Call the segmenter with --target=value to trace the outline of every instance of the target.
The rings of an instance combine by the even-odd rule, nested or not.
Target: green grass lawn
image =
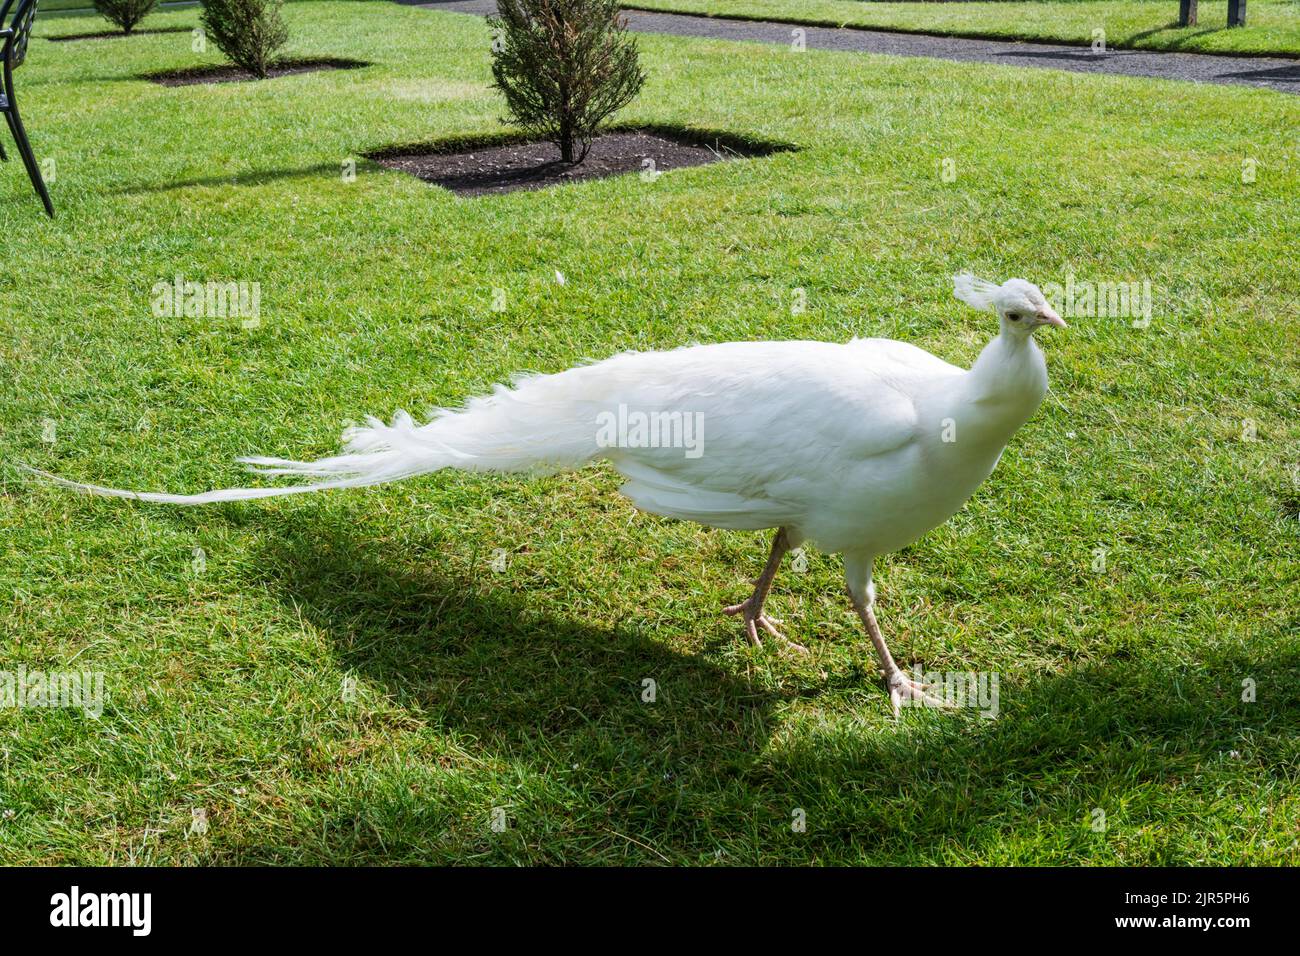
[[[769,605],[811,657],[748,648],[720,605],[744,596],[766,553],[764,535],[714,531],[634,513],[606,467],[548,480],[443,474],[377,489],[187,510],[79,497],[0,470],[0,669],[103,671],[109,700],[98,722],[74,710],[0,709],[0,863],[1295,863],[1300,856],[1300,518],[1300,232],[1296,228],[1298,98],[1269,91],[640,36],[649,84],[625,120],[700,125],[799,146],[767,158],[469,201],[361,160],[355,183],[339,175],[344,160],[387,145],[500,130],[501,104],[488,86],[488,32],[480,20],[375,2],[289,5],[294,55],[358,55],[374,66],[238,85],[161,88],[133,76],[198,63],[186,33],[33,46],[18,87],[38,157],[56,160],[58,220],[46,221],[17,161],[0,168],[0,458],[129,488],[195,491],[243,481],[238,454],[323,455],[348,419],[455,402],[521,370],[551,371],[618,351],[740,339],[898,337],[968,364],[996,325],[951,299],[949,274],[968,266],[995,278],[1150,280],[1156,297],[1152,327],[1085,317],[1045,339],[1053,391],[971,503],[954,520],[878,568],[881,622],[902,665],[999,674],[1001,716],[911,710],[892,721],[871,648],[842,597],[840,560],[813,553],[803,574],[786,567]],[[176,276],[260,283],[261,320],[154,317],[150,289]],[[153,15],[150,26],[194,23],[193,9]]]
[[[771,19],[832,26],[848,25],[935,34],[1092,44],[1096,29],[1103,29],[1108,46],[1186,52],[1300,55],[1300,0],[1249,0],[1246,27],[1226,28],[1227,2],[1200,2],[1197,27],[1178,28],[1178,0],[1031,0],[1027,2],[871,2],[867,0],[630,0],[629,7],[755,19]]]

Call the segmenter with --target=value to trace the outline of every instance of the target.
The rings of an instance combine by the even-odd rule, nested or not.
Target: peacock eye
[[[1022,317],[1020,313],[1013,312],[1008,314],[1008,318],[1012,321],[1019,321]]]

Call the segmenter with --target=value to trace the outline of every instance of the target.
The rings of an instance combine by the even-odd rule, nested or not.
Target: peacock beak
[[[1068,327],[1066,323],[1054,310],[1046,306],[1036,312],[1037,324],[1045,324],[1064,329]]]

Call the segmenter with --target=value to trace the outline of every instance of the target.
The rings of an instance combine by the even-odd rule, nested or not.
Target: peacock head
[[[968,273],[954,275],[954,294],[960,299],[975,308],[982,310],[991,309],[999,315],[1003,334],[1028,338],[1036,328],[1045,325],[1066,328],[1066,323],[1052,308],[1036,285],[1022,279],[1010,279],[999,286]]]

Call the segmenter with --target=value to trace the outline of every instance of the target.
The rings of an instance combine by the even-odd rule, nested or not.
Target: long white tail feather
[[[343,433],[343,454],[308,462],[265,457],[240,458],[256,473],[266,476],[324,478],[314,483],[276,487],[224,489],[189,495],[134,491],[72,481],[23,465],[19,467],[50,482],[88,494],[181,505],[247,500],[339,488],[363,487],[395,481],[452,467],[473,471],[548,473],[578,467],[597,456],[596,415],[609,405],[610,392],[620,378],[624,355],[601,363],[574,368],[554,375],[534,375],[518,379],[512,388],[499,384],[491,394],[472,399],[461,409],[436,409],[430,422],[418,426],[406,412],[397,411],[391,425],[372,417]]]
[[[98,496],[125,498],[152,502],[182,505],[197,505],[228,501],[248,500],[299,493],[311,492],[339,487],[358,487],[377,482],[346,479],[309,485],[291,486],[275,488],[243,488],[225,489],[191,495],[183,495],[149,492],[140,492],[71,481],[31,467],[20,464],[21,469],[63,487]]]

